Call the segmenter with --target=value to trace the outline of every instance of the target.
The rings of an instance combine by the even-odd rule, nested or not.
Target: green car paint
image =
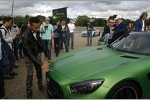
[[[49,82],[48,78],[50,77],[59,85],[62,90],[63,94],[63,98],[86,99],[102,99],[106,98],[106,97],[112,88],[117,84],[124,81],[132,81],[141,88],[141,98],[150,98],[150,80],[148,76],[150,72],[150,56],[144,55],[125,52],[120,51],[109,48],[107,46],[103,45],[104,46],[100,46],[75,50],[71,52],[65,54],[57,58],[53,63],[49,65],[50,69],[50,71],[46,74],[48,82]],[[91,80],[101,80],[103,81],[99,87],[94,91],[90,93],[83,93],[85,94],[79,93],[73,93],[71,90],[71,86],[74,84],[86,81],[90,81]],[[49,83],[48,85],[48,86],[49,93],[52,87],[49,87]],[[54,95],[59,96],[57,93]]]

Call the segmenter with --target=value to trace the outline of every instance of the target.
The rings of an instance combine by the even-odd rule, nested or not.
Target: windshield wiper
[[[113,48],[113,46],[109,44],[106,46],[109,48]]]

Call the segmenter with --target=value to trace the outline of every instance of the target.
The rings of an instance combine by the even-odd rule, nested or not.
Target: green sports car
[[[78,50],[73,51],[65,54],[57,58],[54,62],[49,65],[50,71],[46,75],[48,94],[52,97],[62,98],[85,99],[108,99],[106,98],[115,99],[127,99],[150,98],[150,33],[146,32],[140,33],[130,33],[130,34],[120,38],[110,45],[102,45],[95,47],[86,48]]]

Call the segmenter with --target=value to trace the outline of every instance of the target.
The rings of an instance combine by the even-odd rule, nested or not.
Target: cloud
[[[135,19],[139,18],[140,14],[144,11],[150,12],[150,1],[127,1],[111,0],[103,0],[97,1],[99,0],[87,1],[77,1],[79,0],[71,1],[65,1],[59,0],[55,1],[41,0],[13,0],[15,1],[14,6],[14,15],[20,15],[25,16],[26,14],[35,16],[36,15],[52,16],[52,9],[55,9],[63,7],[68,7],[68,16],[72,18],[74,18],[80,15],[86,15],[92,17],[108,18],[110,16],[114,14],[121,15],[125,18]],[[0,15],[10,15],[11,13],[12,3],[11,5],[12,0],[2,0],[4,1],[0,1],[1,6],[0,7]]]

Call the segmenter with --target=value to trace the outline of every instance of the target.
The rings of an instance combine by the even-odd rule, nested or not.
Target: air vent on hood
[[[126,55],[120,57],[126,58],[135,59],[139,59],[139,57],[130,56]]]

